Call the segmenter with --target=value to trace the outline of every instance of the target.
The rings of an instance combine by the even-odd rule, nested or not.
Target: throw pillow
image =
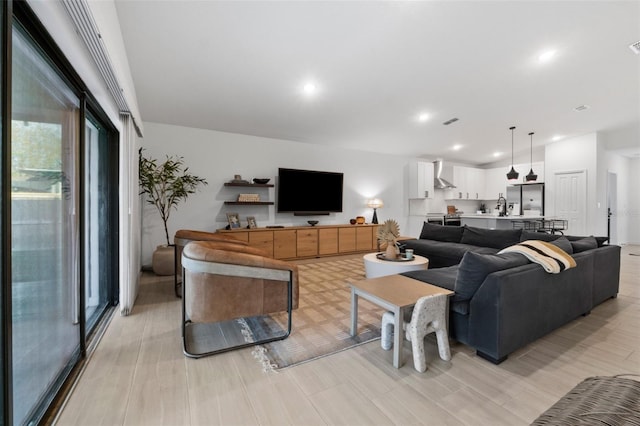
[[[604,236],[599,237],[597,236],[589,236],[595,238],[598,247],[602,247],[609,239],[608,237]],[[589,238],[586,236],[566,236],[569,241],[574,241],[581,240],[585,238]]]
[[[422,230],[419,238],[445,242],[459,243],[462,236],[463,228],[458,226],[449,226],[437,225],[424,222]]]
[[[521,241],[520,240],[522,229],[503,230],[488,229],[464,226],[462,236],[461,243],[470,245],[500,249],[516,244]]]
[[[598,244],[595,237],[586,237],[581,239],[572,241],[570,242],[573,249],[573,253],[578,253],[589,250],[593,249],[598,248]]]
[[[560,238],[556,238],[555,240],[550,241],[550,243],[556,246],[568,254],[572,254],[573,252],[573,248],[571,243],[566,237],[562,236]]]
[[[533,240],[540,240],[550,242],[555,240],[561,237],[561,235],[551,234],[544,232],[535,232],[523,230],[521,236],[520,241]]]
[[[458,272],[454,287],[455,294],[452,301],[459,301],[470,300],[488,275],[493,272],[528,264],[529,260],[527,258],[516,253],[494,254],[479,254],[468,250],[464,255],[458,267]]]

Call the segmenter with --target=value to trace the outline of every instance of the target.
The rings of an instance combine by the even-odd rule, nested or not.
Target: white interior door
[[[577,235],[585,235],[586,231],[586,196],[587,192],[586,183],[586,171],[579,171],[577,172],[555,173],[555,205],[556,215],[558,219],[564,219],[568,220],[568,228],[564,234]]]

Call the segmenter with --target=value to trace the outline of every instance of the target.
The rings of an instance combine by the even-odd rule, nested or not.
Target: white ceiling
[[[614,143],[628,155],[640,154],[640,57],[627,46],[640,39],[640,1],[507,1],[350,2],[290,1],[145,1],[115,0],[143,121],[148,121],[386,153],[444,159],[477,164],[497,161],[491,154],[498,149],[510,157],[511,141],[509,126],[515,126],[515,151],[529,151],[529,131],[534,131],[534,146],[549,143],[554,134],[569,137],[597,131],[634,136]],[[319,92],[311,98],[302,94],[302,86],[309,80],[314,80]],[[537,56],[549,48],[558,52],[549,63],[539,64]],[[425,123],[418,122],[416,116],[424,110],[432,117]],[[441,124],[454,116],[460,120],[448,126]],[[573,111],[578,105],[588,105],[586,112]],[[457,152],[450,148],[456,143],[464,146]]]

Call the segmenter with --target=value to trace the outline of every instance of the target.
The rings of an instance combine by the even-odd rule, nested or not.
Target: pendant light
[[[530,172],[526,175],[525,180],[528,182],[537,180],[537,176],[534,172],[532,168],[532,139],[534,132],[530,132],[529,135],[531,139],[530,147],[530,157],[531,165]]]
[[[515,128],[515,126],[510,127],[510,128],[512,135],[512,163],[511,170],[507,173],[506,177],[507,175],[508,180],[517,180],[519,176],[519,173],[514,169],[513,164],[514,144],[514,139],[513,132]]]

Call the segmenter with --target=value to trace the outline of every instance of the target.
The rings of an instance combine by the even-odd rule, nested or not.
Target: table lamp
[[[377,198],[374,198],[367,201],[367,207],[373,208],[373,217],[371,223],[374,224],[378,224],[377,213],[376,211],[378,207],[379,208],[383,207],[384,204],[383,201]]]

